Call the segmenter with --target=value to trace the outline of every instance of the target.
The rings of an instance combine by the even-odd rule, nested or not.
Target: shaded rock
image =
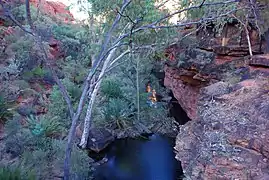
[[[60,49],[61,45],[60,41],[59,41],[54,38],[50,37],[49,44],[50,49],[49,47],[49,49],[50,55],[52,59],[56,60],[62,57],[64,57],[64,52],[62,52],[61,47]]]
[[[87,144],[87,148],[95,152],[99,152],[105,148],[111,143],[113,142],[115,138],[114,137],[109,131],[104,128],[92,128],[90,131],[90,132]]]
[[[245,56],[249,54],[248,49],[248,45],[245,31],[240,29],[238,25],[241,25],[238,21],[234,19],[233,22],[227,23],[223,28],[223,32],[219,35],[218,35],[214,28],[215,28],[213,23],[205,28],[201,28],[198,32],[197,37],[199,40],[199,46],[201,49],[205,49],[209,51],[213,51],[215,53],[220,55],[239,56]],[[254,29],[249,29],[250,41],[251,41],[252,49],[253,53],[260,53],[265,51],[265,44],[260,42],[259,37],[258,31]]]
[[[220,82],[215,83],[204,88],[203,87],[204,94],[205,94],[212,97],[226,94],[229,92],[229,83],[220,81]]]
[[[184,110],[185,110],[187,114],[190,119],[196,119],[197,117],[197,102],[199,94],[200,87],[200,83],[202,83],[198,80],[194,80],[190,75],[190,79],[179,76],[178,75],[178,71],[177,69],[166,66],[165,69],[165,75],[164,84],[167,88],[171,89],[173,93],[175,98],[179,101],[179,103]],[[187,85],[188,83],[193,85],[194,86]],[[187,77],[189,76],[184,76]]]
[[[185,51],[177,58],[178,62],[178,67],[185,68],[190,68],[190,67],[194,68],[194,67],[199,70],[201,70],[206,66],[210,65],[213,62],[214,58],[214,53],[197,48],[190,48]]]
[[[231,92],[226,91],[225,94],[221,93],[219,97],[222,101],[203,98],[208,95],[208,91],[201,91],[199,103],[199,120],[189,122],[180,129],[180,133],[178,134],[175,148],[177,152],[176,158],[181,161],[185,174],[192,179],[258,179],[267,175],[269,153],[269,140],[268,136],[269,126],[269,98],[268,89],[269,81],[265,78],[254,79],[246,80],[234,85],[241,88],[236,88]]]
[[[264,54],[266,55],[259,55],[253,56],[249,62],[249,65],[252,66],[264,67],[269,68],[269,54]]]

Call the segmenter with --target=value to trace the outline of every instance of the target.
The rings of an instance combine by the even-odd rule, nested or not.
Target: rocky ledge
[[[238,179],[242,180],[249,179],[259,180],[264,179],[269,179],[269,98],[269,70],[268,66],[269,60],[269,55],[264,53],[263,49],[256,50],[257,55],[249,57],[246,50],[242,51],[236,51],[236,55],[230,52],[226,53],[217,49],[225,49],[226,44],[216,44],[223,41],[213,40],[201,47],[201,39],[198,32],[198,38],[193,36],[199,41],[195,47],[191,46],[184,46],[181,41],[177,46],[173,45],[174,52],[165,68],[165,85],[171,90],[181,106],[192,120],[180,127],[180,131],[176,140],[176,158],[181,161],[182,167],[185,173],[186,179]],[[238,44],[228,41],[227,46],[231,45],[240,49],[246,45],[244,43]],[[258,44],[257,38],[252,37],[252,44]],[[231,33],[235,30],[232,26]],[[228,36],[232,37],[229,33],[228,28]]]

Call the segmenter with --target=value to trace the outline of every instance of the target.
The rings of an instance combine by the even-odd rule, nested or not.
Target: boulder
[[[215,83],[205,87],[204,89],[203,87],[204,94],[209,96],[212,97],[223,95],[229,93],[229,83],[221,81],[220,81],[216,83]]]
[[[104,128],[92,128],[90,131],[90,132],[87,144],[87,148],[93,151],[98,153],[99,152],[104,149],[111,143],[115,140],[114,136],[107,130]]]

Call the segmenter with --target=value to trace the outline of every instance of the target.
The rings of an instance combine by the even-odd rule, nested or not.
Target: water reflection
[[[153,135],[146,139],[131,139],[121,140],[115,143],[112,147],[107,154],[108,162],[98,168],[95,177],[96,180],[174,180],[179,179],[182,174],[182,170],[179,162],[174,159],[175,155],[173,151],[173,142],[171,139],[158,135]]]

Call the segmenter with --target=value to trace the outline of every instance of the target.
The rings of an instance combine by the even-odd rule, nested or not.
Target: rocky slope
[[[216,37],[211,33],[209,33],[210,29],[198,32],[195,38],[195,45],[185,45],[183,41],[177,45],[169,48],[170,60],[165,68],[165,84],[172,92],[188,115],[192,120],[182,126],[177,137],[175,149],[177,153],[176,158],[181,161],[183,169],[187,179],[260,179],[269,179],[269,164],[268,160],[269,156],[269,68],[269,54],[262,54],[266,48],[263,43],[259,43],[256,30],[251,30],[251,40],[254,56],[250,58],[248,54],[248,47],[245,35],[237,30],[235,24],[230,24],[222,36]],[[241,38],[240,42],[237,38]]]
[[[13,70],[11,63],[17,54],[12,48],[13,44],[19,43],[21,39],[27,42],[31,40],[29,36],[28,38],[19,28],[10,25],[9,19],[5,18],[1,19],[3,16],[0,19],[0,92],[0,96],[4,96],[9,103],[12,103],[12,109],[21,115],[22,123],[25,119],[25,117],[31,114],[38,115],[47,113],[49,103],[49,99],[54,81],[51,77],[46,78],[25,78],[24,72]],[[39,0],[30,0],[31,5],[35,6],[39,6],[41,12],[57,20],[65,22],[71,23],[75,20],[72,15],[65,5],[59,2],[49,2],[45,0],[41,0],[38,5]],[[63,52],[61,50],[61,42],[55,39],[52,34],[48,33],[50,36],[45,40],[46,48],[48,48],[48,56],[52,62],[64,56]],[[35,45],[30,48],[30,57],[25,71],[29,71],[30,75],[36,67],[39,67],[42,53]],[[4,145],[3,141],[5,137],[4,126],[0,120],[0,160],[6,155],[4,152]],[[12,8],[19,4],[20,0],[10,1],[12,0],[4,2],[8,3]],[[0,17],[4,12],[0,8]],[[9,41],[10,37],[14,39],[14,41]]]
[[[39,0],[30,0],[31,4],[36,7],[39,7],[42,12],[50,16],[54,17],[59,20],[63,22],[74,22],[75,20],[73,16],[66,6],[67,5],[65,5],[59,1],[59,2],[57,1],[53,2],[55,1]]]

